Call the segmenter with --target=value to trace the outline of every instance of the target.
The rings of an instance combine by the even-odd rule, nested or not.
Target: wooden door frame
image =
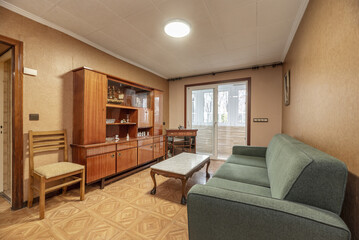
[[[0,42],[11,46],[13,50],[12,55],[13,60],[12,63],[12,130],[12,195],[11,199],[12,205],[12,210],[19,209],[23,207],[23,76],[22,72],[23,66],[23,43],[20,41],[6,37],[7,36],[0,35]]]
[[[246,77],[248,78],[243,78],[224,80],[214,81],[197,83],[193,84],[189,84],[184,86],[184,126],[186,129],[187,117],[187,87],[191,87],[205,85],[219,84],[237,82],[243,81],[247,81],[247,88],[248,97],[247,95],[248,101],[247,108],[247,145],[250,146],[250,142],[251,124],[251,77]]]

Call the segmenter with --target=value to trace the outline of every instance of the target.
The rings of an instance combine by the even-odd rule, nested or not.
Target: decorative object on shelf
[[[118,88],[116,91],[117,95],[117,99],[121,102],[123,102],[124,96],[124,94],[121,90],[121,88]]]
[[[115,123],[115,119],[106,119],[106,124],[111,124]]]
[[[130,139],[129,134],[127,132],[126,139],[128,141]]]
[[[288,70],[284,77],[284,102],[285,106],[288,106],[290,103],[290,71]]]
[[[116,139],[113,137],[106,137],[106,141],[112,141]]]
[[[119,137],[119,135],[115,135],[115,139],[117,142],[120,138]]]
[[[178,128],[180,130],[184,129],[184,126],[179,125]]]
[[[111,98],[111,101],[114,97],[114,86],[108,86],[108,97],[106,97],[110,100]]]

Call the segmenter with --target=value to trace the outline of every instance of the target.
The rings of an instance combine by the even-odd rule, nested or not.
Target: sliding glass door
[[[209,154],[212,158],[225,159],[231,154],[233,145],[247,145],[247,130],[248,106],[247,81],[243,81],[233,83],[187,87],[187,115],[187,128],[198,129],[197,144],[197,153]]]

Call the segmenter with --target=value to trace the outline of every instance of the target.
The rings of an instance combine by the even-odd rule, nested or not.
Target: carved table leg
[[[150,173],[150,174],[154,184],[153,190],[152,188],[151,193],[152,195],[156,194],[156,184],[155,173],[152,169]]]
[[[182,183],[182,193],[181,204],[184,205],[185,205],[187,201],[186,200],[185,194],[186,186],[188,178],[183,178],[185,179],[181,179]]]
[[[208,171],[210,163],[210,161],[208,161],[206,169],[206,177],[209,178],[210,177],[210,173],[209,175]]]

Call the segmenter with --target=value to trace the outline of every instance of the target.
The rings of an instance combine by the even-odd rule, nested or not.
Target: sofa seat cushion
[[[263,157],[252,156],[240,155],[232,155],[227,159],[227,163],[230,163],[244,165],[257,167],[266,168],[266,159]]]
[[[233,191],[252,194],[258,195],[260,196],[271,197],[271,193],[270,188],[256,185],[239,182],[215,177],[213,177],[208,181],[206,185],[209,186],[228,190]]]
[[[238,181],[244,183],[252,184],[265,187],[270,187],[270,185],[268,177],[267,169],[258,167],[248,166],[230,163],[225,163],[220,167],[214,175],[213,177],[216,177],[234,181]]]

